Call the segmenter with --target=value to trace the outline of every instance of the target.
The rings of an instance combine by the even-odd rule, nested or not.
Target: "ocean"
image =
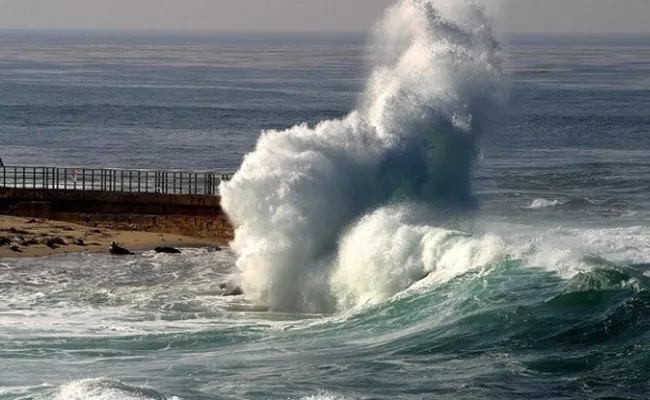
[[[498,47],[485,16],[473,7],[429,10],[426,2],[404,2],[389,11],[373,34],[214,34],[0,31],[0,156],[6,165],[205,169],[239,171],[221,187],[224,208],[239,227],[236,240],[223,252],[187,248],[181,256],[146,252],[130,258],[82,254],[33,259],[0,259],[0,399],[337,399],[647,399],[650,388],[650,160],[650,36],[501,36]],[[220,283],[241,284],[245,295],[224,298]]]

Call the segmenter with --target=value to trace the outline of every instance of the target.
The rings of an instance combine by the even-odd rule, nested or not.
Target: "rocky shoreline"
[[[224,244],[216,241],[179,235],[147,232],[117,230],[103,227],[92,227],[70,223],[41,219],[6,216],[0,216],[0,258],[42,257],[61,254],[76,253],[90,253],[107,252],[111,243],[115,242],[134,251],[143,251],[152,250],[158,247],[217,247]]]

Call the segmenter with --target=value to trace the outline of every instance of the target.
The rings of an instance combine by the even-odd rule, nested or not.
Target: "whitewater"
[[[452,213],[471,208],[474,202],[470,186],[477,139],[492,124],[501,91],[501,63],[499,52],[484,5],[469,2],[400,1],[389,10],[377,29],[373,68],[357,109],[344,118],[320,122],[314,127],[300,125],[283,132],[266,131],[233,179],[221,185],[223,207],[237,227],[233,248],[239,256],[237,263],[242,272],[242,285],[249,296],[277,310],[327,311],[346,309],[362,302],[384,300],[431,272],[445,268],[443,258],[471,256],[477,253],[492,252],[481,239],[459,239],[459,235],[435,227]],[[414,202],[438,209],[428,215],[412,207]],[[478,263],[469,261],[467,267],[476,267]],[[407,224],[405,219],[416,219],[416,223]],[[482,261],[491,261],[488,254]]]
[[[647,399],[650,326],[650,162],[648,158],[650,43],[646,38],[497,38],[491,1],[398,0],[385,11],[369,38],[348,36],[144,36],[0,33],[0,138],[3,161],[19,164],[92,165],[100,160],[108,165],[149,168],[232,168],[237,173],[220,187],[224,208],[236,226],[236,238],[224,251],[185,248],[180,256],[143,252],[129,259],[102,254],[76,254],[36,259],[0,259],[0,400],[245,399],[337,400],[388,399]],[[223,283],[242,286],[245,295],[224,297]]]

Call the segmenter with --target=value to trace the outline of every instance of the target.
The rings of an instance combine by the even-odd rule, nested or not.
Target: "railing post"
[[[159,171],[160,183],[160,193],[164,194],[166,193],[165,184],[166,179],[165,172],[163,171]]]

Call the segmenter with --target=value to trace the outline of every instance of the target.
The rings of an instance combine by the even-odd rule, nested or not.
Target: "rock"
[[[39,222],[35,219],[30,219],[30,220],[26,222],[29,224],[33,224]]]
[[[13,227],[9,229],[8,228],[8,232],[16,235],[26,235],[30,234],[30,232],[23,230],[17,229]]]
[[[217,252],[222,251],[222,248],[218,246],[214,245],[209,245],[211,246],[206,246],[205,250],[212,252]]]
[[[238,296],[243,294],[243,291],[240,286],[231,284],[229,283],[221,283],[219,286],[220,289],[224,291],[222,295],[223,296]]]
[[[91,233],[100,234],[103,232],[99,229],[94,229],[90,231]]]
[[[135,254],[126,249],[117,245],[115,242],[112,242],[109,248],[109,253],[115,255],[133,255]]]
[[[49,247],[53,249],[57,248],[60,246],[64,246],[67,244],[66,243],[62,238],[58,237],[53,237],[45,240],[44,244]]]
[[[8,237],[2,236],[0,236],[0,246],[2,246],[7,245],[11,243],[11,241]]]
[[[10,248],[11,251],[18,252],[22,252],[19,247],[20,246],[14,245],[13,244]]]
[[[79,238],[75,238],[77,239],[73,239],[72,243],[77,246],[85,246],[85,244],[83,240]]]
[[[243,294],[243,290],[238,286],[233,286],[235,287],[230,288],[224,292],[223,296],[238,296]]]
[[[41,243],[37,240],[33,238],[29,238],[31,239],[23,239],[20,243],[21,246],[25,247],[33,245],[37,245]]]
[[[176,254],[180,254],[182,252],[176,248],[164,246],[159,246],[154,249],[155,252],[158,253]]]

